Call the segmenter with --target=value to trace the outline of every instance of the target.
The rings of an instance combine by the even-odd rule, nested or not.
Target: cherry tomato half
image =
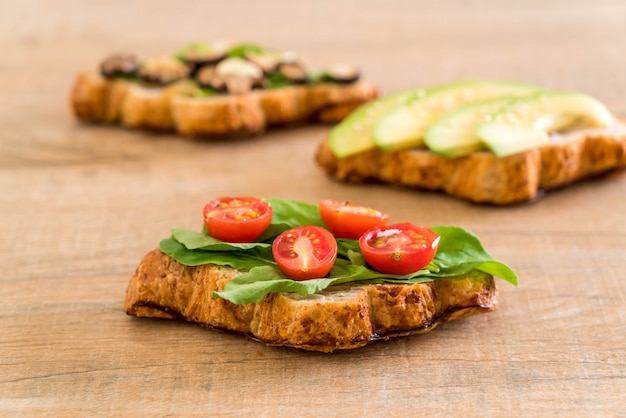
[[[213,200],[205,205],[203,212],[205,226],[209,235],[222,241],[239,243],[252,242],[256,240],[271,223],[272,215],[272,208],[267,202],[253,197],[223,197],[218,199]]]
[[[337,238],[342,238],[359,239],[362,234],[372,228],[386,225],[389,220],[389,215],[369,207],[362,206],[354,203],[334,200],[323,200],[318,203],[320,214],[324,223]]]
[[[335,239],[329,231],[323,228],[315,226],[302,226],[285,231],[274,240],[272,248],[273,255],[280,269],[289,277],[295,280],[305,280],[324,277],[330,271],[337,257],[337,244]]]
[[[440,238],[433,230],[408,223],[401,223],[372,229],[363,234],[359,241],[361,251],[367,263],[376,270],[385,273],[403,275],[415,272],[423,268],[431,262],[436,253]]]

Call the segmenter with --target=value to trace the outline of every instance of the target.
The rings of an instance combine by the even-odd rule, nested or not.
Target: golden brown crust
[[[496,288],[492,277],[476,271],[466,277],[445,279],[421,284],[394,285],[355,284],[335,286],[313,295],[305,295],[289,293],[270,294],[259,303],[240,305],[210,296],[214,290],[222,290],[225,284],[241,273],[231,268],[212,265],[193,267],[183,266],[157,249],[145,256],[129,282],[124,309],[127,314],[135,316],[186,320],[217,329],[241,333],[270,345],[295,347],[314,351],[331,352],[338,349],[350,349],[363,346],[375,340],[426,332],[442,322],[496,309]]]
[[[129,84],[123,81],[112,83],[101,76],[97,73],[90,71],[85,71],[78,74],[71,93],[70,100],[71,105],[75,113],[80,119],[93,122],[108,123],[116,122],[120,119],[122,105],[129,87]]]
[[[473,202],[503,205],[532,200],[542,191],[564,186],[570,183],[601,174],[609,170],[626,166],[626,126],[613,129],[584,131],[569,139],[533,150],[506,157],[500,158],[489,152],[478,152],[456,159],[447,159],[429,151],[416,149],[393,152],[385,152],[375,149],[341,159],[335,158],[326,140],[322,141],[317,152],[316,161],[326,173],[337,180],[355,183],[377,181],[407,187],[441,191]]]
[[[266,124],[265,116],[257,98],[251,95],[230,95],[224,96],[199,98],[182,96],[174,97],[172,101],[172,111],[176,129],[180,133],[187,136],[201,136],[224,135],[241,136],[258,134],[264,132]]]
[[[107,79],[94,71],[84,71],[77,75],[70,97],[71,105],[76,116],[82,120],[103,123],[118,123],[133,128],[176,132],[188,136],[218,137],[249,136],[264,132],[268,127],[307,122],[337,122],[360,105],[378,97],[378,89],[363,81],[350,84],[322,84],[293,86],[268,90],[259,90],[237,95],[223,95],[204,97],[192,97],[196,87],[194,83],[184,80],[167,87],[147,87],[127,81]]]
[[[279,89],[263,90],[259,90],[252,93],[258,100],[263,113],[265,114],[267,126],[278,126],[305,120],[308,118],[309,109],[307,105],[307,89],[300,86],[289,86]]]
[[[183,80],[172,84],[164,88],[154,87],[146,87],[135,84],[126,83],[128,87],[125,97],[119,103],[121,107],[120,111],[121,123],[126,126],[136,128],[161,131],[170,131],[174,129],[173,107],[172,102],[176,97],[184,97],[191,94],[195,90],[195,85],[187,80]],[[117,82],[108,82],[114,86],[118,83]]]

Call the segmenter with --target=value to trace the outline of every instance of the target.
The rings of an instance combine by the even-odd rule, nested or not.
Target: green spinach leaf
[[[441,237],[437,253],[433,261],[439,268],[437,275],[439,277],[456,276],[465,274],[474,269],[477,269],[501,278],[516,286],[517,284],[517,277],[513,270],[504,264],[498,261],[488,254],[483,247],[480,241],[474,234],[463,228],[452,226],[437,226],[432,229]]]
[[[263,54],[267,52],[267,49],[259,45],[251,43],[242,43],[232,47],[227,51],[227,55],[230,57],[246,58],[244,57],[248,54]]]
[[[184,229],[174,228],[172,230],[172,237],[188,249],[193,250],[199,249],[211,251],[235,251],[246,250],[258,247],[271,247],[271,244],[265,243],[233,243],[221,241],[203,233],[200,233]]]
[[[273,208],[272,223],[257,242],[240,244],[222,242],[202,233],[176,228],[172,229],[172,237],[161,242],[161,250],[182,264],[192,266],[207,264],[226,265],[246,272],[227,284],[222,292],[216,292],[213,296],[224,298],[234,303],[249,303],[261,301],[266,294],[276,292],[294,292],[308,294],[318,292],[331,285],[354,282],[383,283],[422,283],[445,277],[467,277],[484,278],[485,273],[501,278],[517,286],[517,277],[514,271],[488,254],[477,237],[463,228],[452,226],[439,226],[432,228],[441,238],[436,256],[426,268],[408,275],[394,275],[381,273],[368,267],[360,251],[358,240],[338,239],[338,258],[327,277],[299,282],[289,279],[278,269],[271,250],[271,243],[277,235],[290,228],[307,225],[324,226],[317,205],[290,200],[268,199]]]
[[[237,251],[221,251],[189,250],[174,238],[169,238],[161,241],[160,246],[161,251],[170,256],[177,261],[184,265],[191,266],[195,266],[207,264],[226,265],[239,270],[249,270],[258,266],[277,266],[272,256],[271,247],[255,247],[250,249]]]
[[[259,238],[258,241],[271,243],[276,236],[289,229],[301,226],[311,225],[324,227],[324,225],[317,205],[300,202],[292,200],[276,199],[268,199],[273,211],[272,220],[270,225]]]
[[[329,286],[335,280],[331,279],[317,279],[302,281],[297,281],[289,279],[278,269],[268,266],[252,268],[247,274],[241,275],[226,284],[222,292],[214,292],[213,296],[223,298],[237,304],[254,303],[261,301],[268,293],[283,292],[294,292],[304,294],[311,294],[319,292]]]

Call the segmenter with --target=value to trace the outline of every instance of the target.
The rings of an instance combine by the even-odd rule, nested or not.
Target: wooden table
[[[315,126],[276,131],[250,140],[211,142],[77,123],[68,108],[68,93],[76,71],[93,66],[105,55],[122,49],[148,54],[167,54],[189,41],[221,38],[248,40],[300,52],[307,62],[320,66],[337,62],[355,63],[386,92],[465,78],[502,78],[522,80],[555,89],[576,89],[601,98],[617,113],[626,116],[626,3],[619,1],[482,1],[470,6],[463,1],[332,2],[244,2],[139,1],[86,3],[73,0],[48,2],[29,0],[0,5],[0,258],[3,268],[0,277],[0,416],[152,415],[296,416],[626,416],[626,178],[623,172],[548,194],[536,203],[501,208],[476,206],[437,194],[375,186],[350,186],[330,181],[313,163],[313,153],[330,127]],[[191,324],[127,317],[122,310],[126,283],[143,255],[169,235],[170,227],[199,228],[202,205],[212,197],[243,194],[317,202],[321,198],[351,199],[390,212],[395,218],[429,225],[458,224],[475,232],[494,256],[510,264],[521,276],[518,288],[499,281],[499,307],[495,312],[444,324],[428,334],[374,344],[358,350],[327,355],[267,346],[233,335],[213,332]]]

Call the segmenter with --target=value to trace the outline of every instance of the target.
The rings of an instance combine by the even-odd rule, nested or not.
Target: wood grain
[[[353,416],[626,416],[626,256],[626,176],[623,172],[547,194],[537,202],[506,208],[476,206],[433,193],[374,186],[349,186],[328,180],[313,163],[314,150],[329,128],[314,126],[275,131],[251,140],[206,142],[78,123],[69,112],[68,95],[74,75],[112,51],[129,50],[151,55],[169,53],[188,41],[220,38],[248,40],[297,51],[312,65],[346,62],[357,64],[384,92],[463,78],[491,77],[517,79],[551,88],[581,90],[604,100],[617,114],[626,115],[626,3],[616,0],[586,1],[442,2],[413,1],[375,2],[247,2],[141,1],[85,3],[72,0],[45,2],[30,0],[0,4],[0,191],[0,319],[0,416],[82,415]],[[477,233],[491,254],[513,266],[521,278],[518,288],[499,282],[500,307],[494,312],[445,324],[425,335],[376,344],[350,352],[327,355],[264,346],[260,343],[182,323],[131,318],[121,312],[126,284],[143,255],[169,234],[170,227],[198,228],[201,208],[207,199],[228,194],[248,194],[316,202],[322,198],[350,199],[390,212],[394,218],[430,225],[457,223]]]

